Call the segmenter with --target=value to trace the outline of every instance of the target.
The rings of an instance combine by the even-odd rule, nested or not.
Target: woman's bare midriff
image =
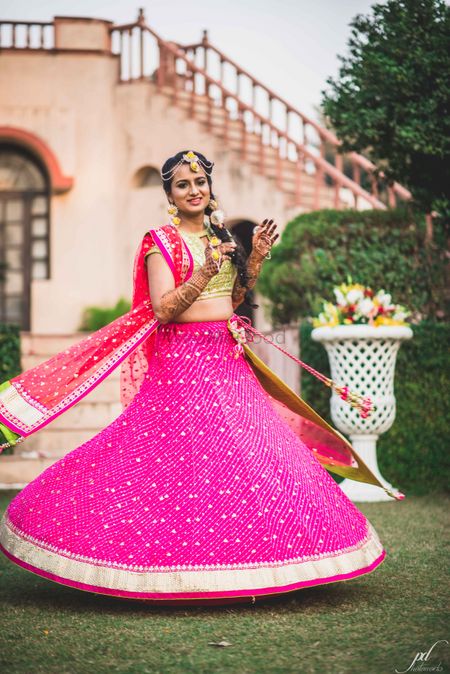
[[[175,322],[194,322],[209,321],[226,320],[231,317],[234,312],[230,295],[225,297],[221,297],[194,301],[190,307],[176,317]]]

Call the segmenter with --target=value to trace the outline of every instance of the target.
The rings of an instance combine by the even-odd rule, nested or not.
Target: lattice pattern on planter
[[[396,409],[394,393],[394,376],[396,357],[400,344],[400,340],[384,339],[341,339],[323,343],[328,353],[332,379],[339,384],[345,384],[354,392],[371,397],[377,410],[366,419],[361,418],[358,411],[352,408],[346,403],[333,391],[331,398],[331,414],[333,422],[341,431],[348,434],[363,433],[371,433],[382,434],[390,428],[395,418]]]

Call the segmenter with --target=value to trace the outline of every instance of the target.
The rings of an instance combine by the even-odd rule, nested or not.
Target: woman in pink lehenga
[[[43,472],[12,500],[0,525],[1,550],[18,565],[64,585],[101,594],[171,603],[244,601],[315,585],[350,579],[374,570],[386,555],[373,526],[341,490],[328,471],[382,486],[349,444],[282,381],[250,349],[245,336],[251,327],[233,313],[255,283],[263,262],[278,236],[273,221],[265,221],[253,235],[253,248],[248,260],[223,223],[211,190],[212,163],[199,153],[183,152],[168,160],[162,169],[163,185],[170,202],[171,224],[146,232],[135,259],[133,310],[62,353],[0,386],[0,422],[11,444],[24,439],[76,403],[121,363],[123,412],[113,423]]]

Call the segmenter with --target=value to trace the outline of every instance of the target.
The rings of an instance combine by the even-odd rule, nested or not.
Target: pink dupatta
[[[154,245],[158,245],[173,271],[176,285],[184,282],[187,274],[191,274],[193,269],[192,257],[178,234],[170,224],[145,234],[135,257],[132,307],[130,311],[58,354],[0,385],[0,427],[9,442],[0,447],[14,445],[47,425],[87,395],[121,363],[121,400],[124,407],[128,406],[141,385],[147,369],[148,358],[152,350],[153,336],[159,325],[152,308],[144,259],[145,253]]]
[[[0,449],[16,444],[48,424],[87,395],[120,364],[121,401],[124,409],[130,404],[142,385],[154,347],[155,334],[160,324],[153,312],[149,289],[145,255],[152,246],[157,245],[173,273],[176,288],[193,274],[194,261],[184,240],[173,225],[165,225],[145,234],[135,256],[133,271],[133,297],[130,311],[62,352],[0,385],[0,427],[8,441]],[[242,343],[237,339],[237,356],[241,351],[263,387],[269,395],[272,405],[293,431],[310,449],[326,469],[339,475],[381,487],[391,496],[400,500],[404,494],[387,490],[365,464],[344,436],[326,422],[299,396],[282,381],[250,348],[246,339]],[[228,324],[233,336],[237,337],[236,325],[246,326],[239,316],[233,315]]]

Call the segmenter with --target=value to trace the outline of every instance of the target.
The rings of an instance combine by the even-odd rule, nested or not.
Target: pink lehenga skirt
[[[0,543],[5,554],[18,565],[61,584],[96,593],[147,600],[186,603],[248,600],[315,585],[347,580],[372,571],[382,562],[386,554],[372,525],[344,493],[307,447],[278,415],[243,354],[235,358],[235,342],[225,320],[189,323],[170,323],[159,327],[146,379],[130,405],[109,426],[45,470],[12,500],[0,525]]]

